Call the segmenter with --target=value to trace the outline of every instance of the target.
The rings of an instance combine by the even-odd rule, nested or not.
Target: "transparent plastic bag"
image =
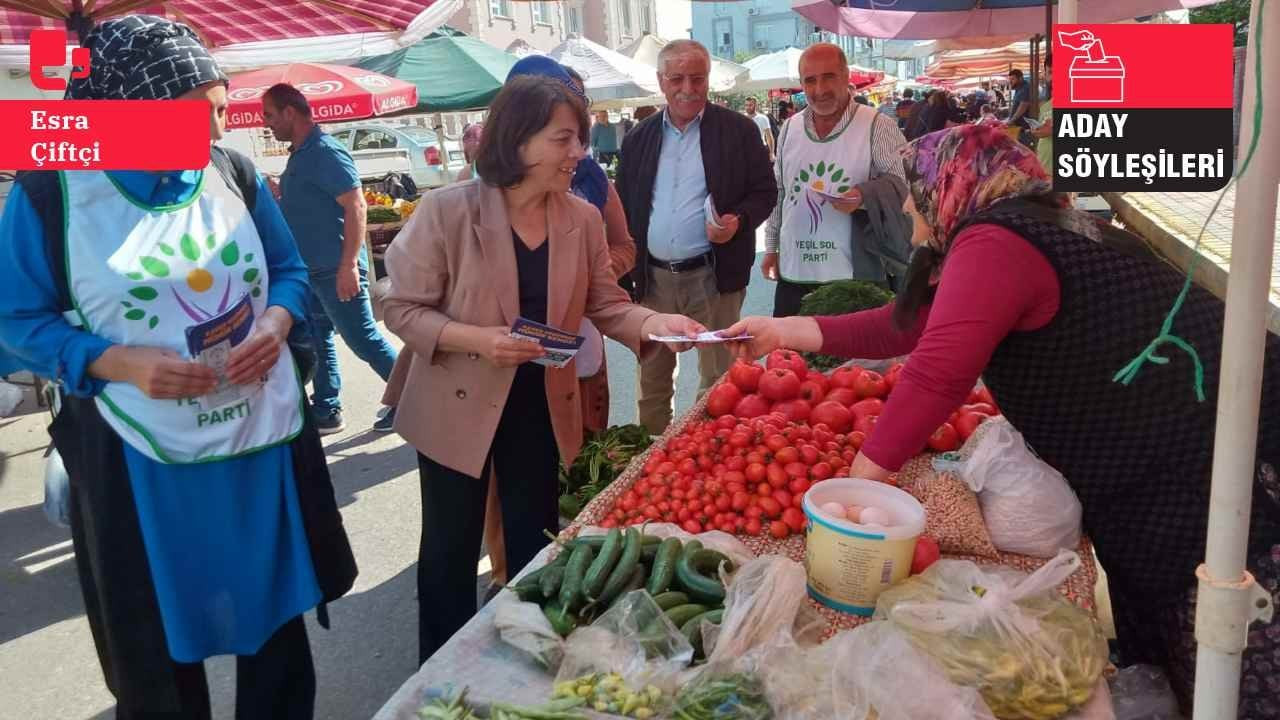
[[[960,475],[976,494],[991,542],[999,550],[1044,558],[1053,557],[1060,549],[1073,550],[1079,546],[1082,508],[1076,495],[1059,472],[1033,454],[1020,433],[1004,418],[993,418],[980,426],[961,453],[966,459],[960,467]]]
[[[764,689],[764,698],[779,717],[784,717],[787,708],[808,703],[812,690],[812,676],[807,675],[802,667],[808,651],[819,646],[827,621],[807,602],[806,575],[803,566],[782,556],[765,555],[751,560],[737,570],[727,592],[724,615],[719,625],[703,624],[701,631],[708,658],[708,664],[686,683],[707,682],[705,690],[710,695],[720,685],[736,683],[747,687],[757,683]],[[753,717],[751,708],[759,708],[759,703],[752,700],[743,711],[745,717]]]
[[[576,629],[566,641],[564,656],[555,679],[557,685],[599,673],[620,675],[627,688],[638,690],[650,685],[660,689],[665,697],[669,697],[677,685],[677,677],[692,661],[693,649],[688,640],[666,616],[646,591],[636,590],[624,595],[607,611],[590,625]]]
[[[1063,720],[1117,720],[1108,683],[1105,676],[1099,678],[1092,695],[1086,703],[1070,712]]]
[[[734,669],[732,665],[726,666],[712,664],[703,667],[699,673],[688,682],[682,684],[674,701],[673,713],[676,718],[690,718],[694,720],[768,720],[780,716],[775,713],[767,695],[764,682],[756,673]]]
[[[806,574],[803,566],[782,556],[764,555],[753,559],[739,567],[727,589],[724,616],[719,626],[703,626],[703,638],[709,664],[723,664],[752,652],[818,644],[825,624],[821,616],[807,603]]]
[[[1176,698],[1164,673],[1160,668],[1148,665],[1134,665],[1119,670],[1111,680],[1111,694],[1116,720],[1181,720],[1182,716]]]
[[[62,527],[70,527],[70,494],[69,477],[59,452],[56,448],[50,447],[46,462],[44,474],[44,496],[43,509],[47,519],[54,525]]]
[[[7,417],[14,412],[22,402],[24,397],[24,393],[21,387],[4,381],[0,381],[0,418]]]
[[[876,617],[892,621],[916,648],[935,660],[952,683],[977,689],[995,717],[1034,720],[1059,718],[1090,700],[1108,660],[1108,646],[1099,626],[1088,613],[1065,600],[1055,588],[1080,567],[1080,559],[1074,552],[1063,552],[1031,575],[1004,568],[981,568],[969,561],[945,560],[937,562],[925,572],[885,591],[877,601]]]
[[[514,592],[504,590],[494,599],[495,607],[494,624],[502,641],[526,653],[546,669],[554,670],[560,666],[565,650],[565,642],[556,632],[540,607],[536,603],[520,601]]]
[[[860,720],[992,720],[993,716],[976,689],[955,684],[946,675],[936,661],[916,648],[897,625],[887,622],[873,622],[839,633],[826,643],[821,670],[827,677],[823,694],[830,701],[829,714],[806,716]]]

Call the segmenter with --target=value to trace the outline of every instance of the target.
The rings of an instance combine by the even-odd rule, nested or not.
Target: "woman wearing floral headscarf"
[[[303,720],[312,717],[316,682],[303,613],[318,606],[321,624],[328,625],[323,605],[350,590],[356,570],[320,445],[285,338],[306,313],[307,273],[277,205],[246,159],[218,153],[208,168],[173,172],[97,171],[21,173],[0,217],[0,260],[7,272],[0,290],[0,345],[36,374],[53,379],[65,397],[49,431],[71,478],[70,517],[77,569],[90,627],[118,718],[209,718],[210,700],[203,660],[216,655],[236,655],[236,718]],[[189,100],[209,103],[211,137],[221,138],[227,104],[226,77],[190,29],[162,18],[138,15],[108,20],[87,35],[91,73],[70,83],[68,98],[87,100]],[[201,344],[196,338],[222,335],[233,340]],[[207,360],[198,349],[214,344]]]
[[[1108,574],[1122,662],[1163,665],[1188,710],[1194,675],[1195,568],[1203,558],[1224,304],[1206,291],[1192,286],[1171,331],[1199,352],[1198,356],[1167,347],[1167,366],[1143,371],[1127,385],[1112,381],[1156,335],[1183,283],[1182,273],[1154,257],[1132,236],[1100,227],[1055,196],[1036,156],[993,126],[966,125],[927,135],[907,147],[903,161],[912,192],[904,208],[913,218],[915,251],[902,294],[885,308],[836,317],[746,318],[725,333],[752,333],[753,341],[735,344],[740,357],[757,357],[780,346],[858,359],[911,355],[876,426],[850,469],[853,476],[883,480],[924,447],[928,437],[965,398],[980,374],[1005,414],[1040,456],[1063,473],[1083,504],[1083,526]],[[1264,414],[1259,432],[1248,563],[1259,584],[1280,600],[1280,419]],[[1251,627],[1241,690],[1240,718],[1280,718],[1280,621]],[[1268,336],[1262,408],[1280,407],[1280,338]]]

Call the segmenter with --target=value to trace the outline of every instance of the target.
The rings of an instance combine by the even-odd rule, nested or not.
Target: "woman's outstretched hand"
[[[821,348],[823,341],[820,329],[815,321],[809,317],[776,318],[750,315],[718,333],[723,337],[732,337],[749,334],[750,340],[728,341],[726,345],[732,355],[745,360],[754,360],[777,349],[784,348],[800,351],[816,352]]]

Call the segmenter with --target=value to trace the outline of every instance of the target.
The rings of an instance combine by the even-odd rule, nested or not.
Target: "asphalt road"
[[[352,593],[330,607],[332,630],[319,629],[310,613],[308,623],[318,679],[316,719],[347,720],[370,717],[416,669],[416,585],[414,575],[421,521],[415,454],[397,435],[371,432],[383,383],[339,342],[347,431],[324,439],[337,496],[361,572]],[[0,679],[0,720],[104,720],[114,717],[113,700],[105,687],[83,611],[68,531],[48,523],[42,512],[44,452],[49,442],[45,427],[48,417],[29,396],[14,416],[0,420]],[[612,397],[611,424],[635,421],[635,360],[628,350],[610,341],[607,348]],[[228,720],[234,715],[234,658],[220,656],[207,662],[215,719]],[[677,392],[677,412],[691,406],[697,383],[697,357],[691,352],[681,355]],[[772,307],[772,286],[756,273],[748,290],[744,314],[768,314]],[[478,567],[478,584],[486,583],[487,558]]]

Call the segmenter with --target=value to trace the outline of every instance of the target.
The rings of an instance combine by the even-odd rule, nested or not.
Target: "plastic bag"
[[[47,519],[54,525],[62,527],[70,527],[70,495],[69,478],[61,457],[56,448],[50,447],[46,462],[44,476],[44,496],[43,509]]]
[[[1063,720],[1117,720],[1113,707],[1109,686],[1105,677],[1100,677],[1093,693],[1088,701],[1068,714]]]
[[[513,591],[503,591],[495,600],[495,611],[494,624],[502,641],[528,654],[543,667],[553,671],[559,667],[564,656],[565,642],[556,632],[542,610],[536,603],[520,601]]]
[[[0,418],[9,416],[22,402],[24,397],[24,393],[21,387],[8,382],[0,381]]]
[[[812,697],[812,678],[803,661],[809,650],[819,647],[827,621],[807,602],[806,575],[803,566],[782,556],[764,555],[749,561],[737,570],[727,592],[723,618],[718,626],[704,623],[701,629],[709,663],[694,676],[684,678],[687,684],[701,683],[704,692],[713,695],[717,687],[739,685],[748,689],[759,683],[764,688],[764,698],[779,717],[788,717],[788,708],[804,707]],[[760,705],[753,699],[741,711],[744,717],[755,717],[753,709]],[[753,691],[744,690],[744,695],[751,695]]]
[[[1079,546],[1082,509],[1078,499],[1061,474],[1033,454],[1018,431],[1005,418],[993,418],[980,426],[961,453],[967,457],[961,468],[961,475],[972,490],[976,492],[991,541],[999,550],[1050,559],[1061,549],[1073,550]]]
[[[764,684],[758,675],[750,672],[739,672],[708,665],[695,679],[682,685],[674,701],[674,717],[716,720],[769,720],[776,716],[767,696]]]
[[[992,720],[993,716],[976,689],[956,684],[949,679],[937,662],[914,646],[900,628],[893,623],[879,621],[837,634],[824,645],[825,654],[814,659],[820,664],[816,669],[828,677],[822,686],[822,699],[831,704],[823,709],[826,714],[808,714],[804,718],[840,718],[850,720]]]
[[[677,684],[677,677],[693,659],[693,647],[677,627],[668,620],[651,596],[645,590],[636,590],[624,595],[607,611],[590,625],[576,629],[565,643],[564,656],[555,679],[557,685],[598,673],[619,675],[628,688],[638,690],[652,684],[669,697]]]
[[[703,646],[707,652],[708,664],[725,664],[734,659],[743,657],[754,651],[775,651],[782,648],[817,645],[826,622],[807,602],[806,573],[802,565],[782,556],[764,555],[748,561],[737,570],[732,584],[727,586],[724,615],[719,626],[703,626]]]
[[[1031,575],[1003,568],[981,568],[969,561],[942,560],[921,574],[883,592],[877,602],[876,617],[893,621],[916,648],[936,660],[952,683],[977,689],[995,717],[1031,720],[1058,718],[1089,700],[1108,661],[1108,646],[1099,626],[1087,612],[1064,600],[1055,588],[1080,567],[1080,558],[1073,552],[1063,552]]]
[[[1136,665],[1120,669],[1111,680],[1111,694],[1116,720],[1182,720],[1177,700],[1163,671],[1159,668],[1148,665]]]

